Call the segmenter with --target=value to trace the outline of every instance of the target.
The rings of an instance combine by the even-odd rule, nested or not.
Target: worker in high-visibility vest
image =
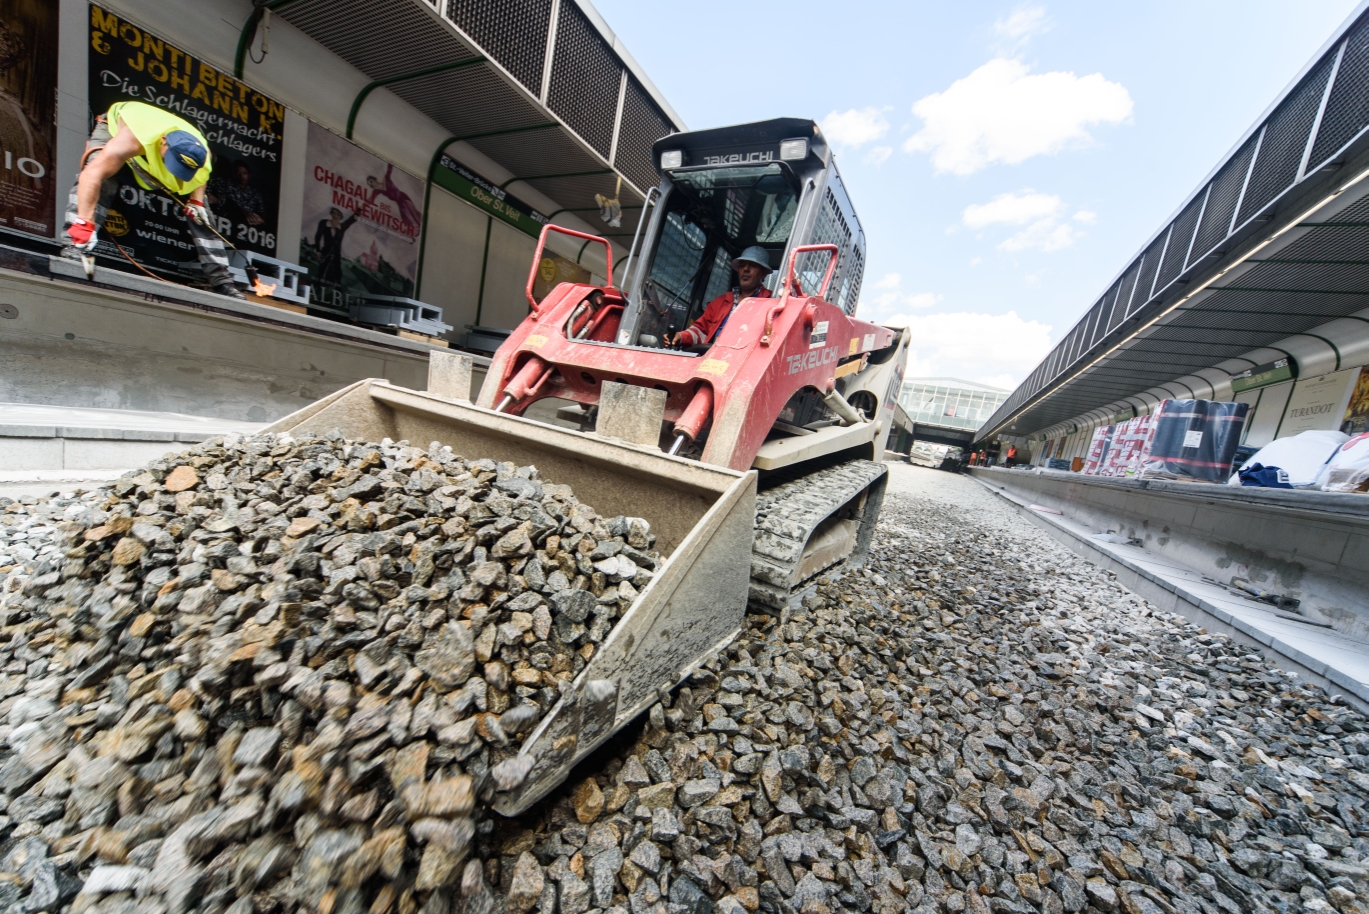
[[[63,256],[86,261],[88,272],[93,266],[91,255],[119,186],[114,176],[127,165],[143,190],[163,190],[179,202],[199,259],[211,287],[219,294],[240,299],[244,297],[233,282],[223,239],[213,228],[212,216],[205,202],[205,186],[211,174],[211,158],[204,135],[191,123],[163,109],[140,102],[118,102],[99,118],[86,146],[80,171],[71,191],[65,216],[65,229],[71,243],[63,249]]]

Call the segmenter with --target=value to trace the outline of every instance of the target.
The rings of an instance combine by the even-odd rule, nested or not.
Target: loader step
[[[785,606],[796,588],[822,571],[844,560],[857,565],[864,559],[877,520],[887,478],[887,467],[882,463],[865,460],[852,460],[802,476],[758,493],[749,595],[750,604],[775,610]]]

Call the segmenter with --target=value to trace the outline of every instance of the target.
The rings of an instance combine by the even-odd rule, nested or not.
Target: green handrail
[[[345,135],[348,140],[352,138],[356,120],[362,105],[371,92],[378,88],[396,83],[463,68],[484,62],[488,59],[482,55],[426,68],[373,81],[362,88],[354,100],[349,113]]]

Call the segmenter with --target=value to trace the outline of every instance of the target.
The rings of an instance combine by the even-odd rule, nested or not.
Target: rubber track
[[[818,471],[758,493],[749,602],[765,607],[780,608],[786,604],[793,589],[804,582],[791,580],[809,538],[820,523],[887,473],[885,464],[864,460],[855,460]]]

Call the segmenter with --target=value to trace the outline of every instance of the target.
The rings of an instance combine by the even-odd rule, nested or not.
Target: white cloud
[[[864,161],[869,164],[877,166],[882,164],[892,155],[893,151],[892,147],[881,145],[876,145],[864,156]]]
[[[923,119],[923,128],[904,142],[905,151],[929,153],[936,171],[966,176],[995,163],[1017,164],[1029,158],[1089,144],[1093,139],[1087,128],[1099,124],[1124,123],[1132,114],[1133,102],[1126,88],[1097,73],[1080,77],[1071,72],[1030,73],[1027,65],[1018,60],[996,57],[941,92],[928,95],[913,104],[913,113]]]
[[[962,222],[968,228],[979,230],[1001,225],[1026,226],[1002,241],[998,246],[1000,250],[1013,253],[1034,249],[1049,253],[1073,245],[1084,234],[1064,219],[1067,206],[1060,197],[1025,189],[1021,192],[1000,194],[985,204],[971,204],[962,212]],[[1088,224],[1096,219],[1096,214],[1082,210],[1073,218]],[[1080,219],[1081,213],[1085,213],[1090,218]]]
[[[907,307],[914,309],[923,309],[932,307],[942,300],[942,295],[929,292],[922,292],[908,295],[904,298],[904,302]]]
[[[857,147],[879,140],[886,134],[889,128],[888,122],[881,110],[875,107],[867,107],[862,109],[850,109],[844,112],[831,111],[821,122],[822,131],[830,143],[836,146]]]
[[[1071,246],[1083,234],[1068,223],[1055,223],[1048,219],[1043,219],[1002,241],[998,247],[1002,250],[1012,253],[1033,249],[1038,249],[1044,252],[1051,252]]]
[[[1050,327],[1034,320],[1025,320],[1013,310],[1004,314],[992,315],[968,312],[896,315],[883,322],[893,326],[908,326],[912,332],[912,344],[905,376],[944,376],[983,380],[996,386],[1011,390],[1049,351],[1051,346]]]
[[[994,224],[1007,224],[1020,225],[1046,218],[1056,218],[1066,206],[1059,196],[1039,193],[1029,189],[1017,193],[1000,194],[986,204],[972,204],[963,210],[962,221],[968,228],[981,229]]]
[[[982,257],[977,256],[972,258],[969,262],[970,266],[976,266],[982,263]]]
[[[905,292],[902,287],[902,276],[898,273],[892,272],[886,274],[870,286],[871,294],[862,299],[864,303],[873,307],[870,316],[863,318],[883,323],[887,316],[894,315],[910,311],[918,311],[933,307],[942,300],[942,295],[930,292]]]
[[[1094,224],[1097,220],[1097,213],[1089,210],[1079,210],[1073,216],[1074,220],[1087,224]]]
[[[994,29],[996,35],[1011,42],[1022,43],[1034,36],[1049,30],[1051,25],[1047,22],[1045,8],[1041,6],[1023,6],[1016,7],[1008,16],[995,20]]]

